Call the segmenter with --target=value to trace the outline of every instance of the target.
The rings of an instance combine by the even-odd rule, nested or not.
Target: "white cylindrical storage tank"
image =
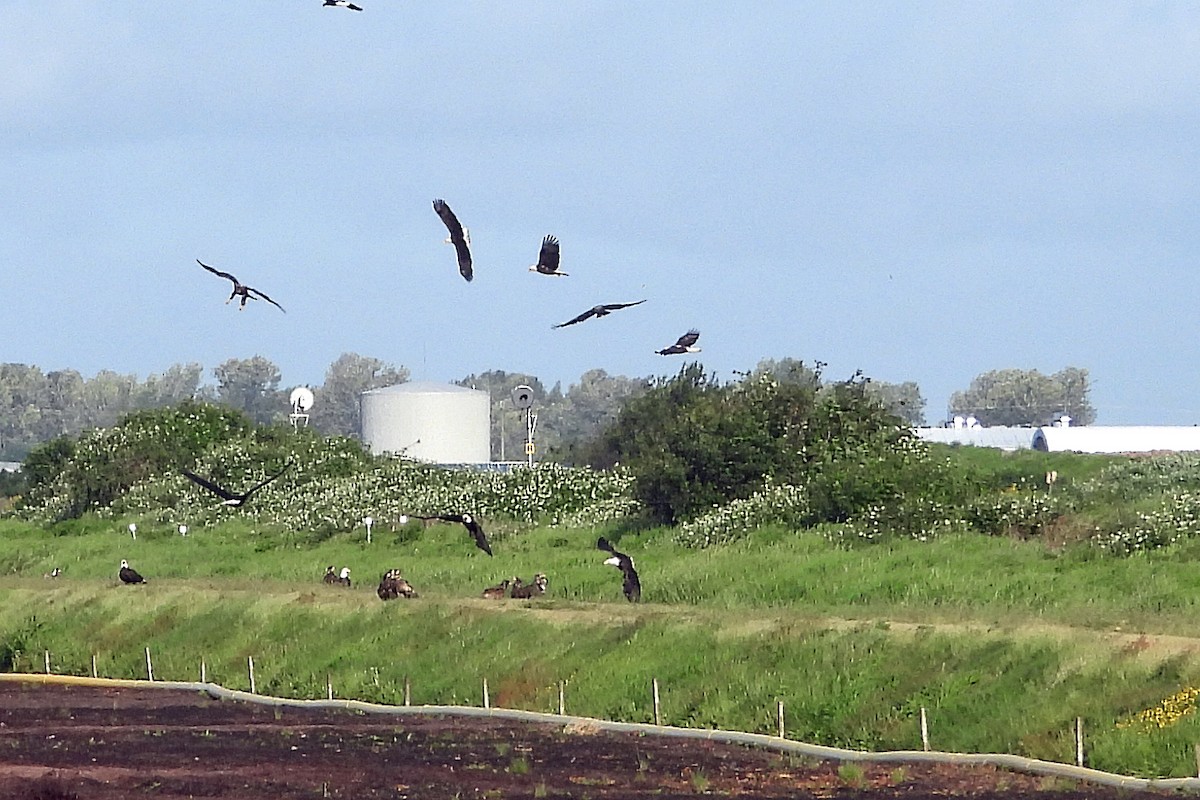
[[[488,393],[455,385],[429,382],[410,382],[364,392],[360,397],[362,437],[372,454],[393,453],[420,460],[443,464],[456,463],[485,463],[490,461],[490,399]]]

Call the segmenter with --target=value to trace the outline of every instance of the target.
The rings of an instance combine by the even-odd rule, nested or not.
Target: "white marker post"
[[[130,523],[128,526],[128,530],[129,530],[133,539],[136,540],[137,527],[136,523]]]
[[[366,527],[367,543],[370,544],[372,540],[372,527],[374,520],[372,516],[366,516],[362,520]]]
[[[178,531],[181,536],[186,536],[188,531],[188,526],[184,524],[180,524],[178,527]]]

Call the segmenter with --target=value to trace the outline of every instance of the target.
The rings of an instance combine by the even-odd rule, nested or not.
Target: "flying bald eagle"
[[[543,240],[540,250],[537,264],[529,267],[529,271],[535,271],[540,274],[558,276],[568,276],[568,274],[558,271],[560,260],[560,249],[558,239],[551,235],[546,235]]]
[[[604,537],[599,537],[597,544],[598,548],[613,555],[604,561],[604,564],[614,566],[620,569],[624,576],[623,591],[626,598],[629,602],[640,602],[641,588],[640,581],[631,558],[627,555],[616,550]]]
[[[135,570],[130,567],[127,560],[122,560],[118,574],[121,581],[125,584],[141,584],[145,583],[144,578]]]
[[[472,258],[469,247],[470,241],[469,229],[464,229],[451,209],[442,199],[434,199],[433,208],[448,229],[449,235],[445,242],[453,244],[456,250],[460,275],[469,283],[473,277]]]
[[[456,522],[462,524],[473,537],[476,545],[491,557],[493,554],[484,532],[477,520],[470,513],[458,514],[446,514],[425,516],[411,515],[418,519],[425,520],[440,520],[448,522]]]
[[[185,469],[180,470],[184,475],[197,484],[219,496],[223,499],[221,504],[233,507],[239,507],[245,504],[253,494],[282,475],[292,467],[295,462],[289,461],[282,470],[258,483],[242,493],[234,493],[218,485],[210,480]]]
[[[695,353],[700,352],[700,348],[694,346],[700,335],[699,330],[693,329],[687,333],[680,337],[675,344],[661,350],[655,352],[661,355],[671,355],[687,353]]]
[[[355,11],[362,11],[363,9],[359,6],[354,4],[348,0],[324,0],[324,6],[331,7],[343,7]]]
[[[243,310],[247,300],[260,298],[270,303],[286,313],[283,307],[263,292],[243,284],[232,274],[218,270],[196,259],[198,264],[208,271],[233,282],[233,291],[225,303],[227,304],[236,297],[240,296],[239,310]]]
[[[614,303],[597,305],[568,321],[557,325],[552,326],[552,328],[561,328],[581,322],[593,317],[602,317],[611,313],[616,310],[638,305],[645,302],[644,300],[628,303]]]

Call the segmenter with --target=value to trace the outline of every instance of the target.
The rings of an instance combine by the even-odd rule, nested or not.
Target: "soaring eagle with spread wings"
[[[687,333],[680,337],[675,344],[661,350],[655,352],[661,355],[671,355],[687,353],[696,353],[701,351],[700,348],[695,346],[700,334],[698,330],[692,329]]]
[[[239,310],[243,310],[248,299],[260,298],[274,305],[286,314],[285,309],[278,303],[262,292],[242,283],[232,274],[218,270],[196,259],[198,264],[208,271],[233,283],[233,288],[230,296],[226,301],[226,305],[236,297],[240,296]]]
[[[327,7],[343,7],[355,11],[360,11],[364,10],[360,6],[356,5],[348,0],[324,0],[323,5]]]
[[[578,323],[594,317],[602,317],[608,315],[614,311],[638,305],[647,301],[645,300],[628,303],[613,303],[597,305],[568,321],[557,325],[552,326],[552,328],[559,328],[564,327]]]
[[[544,275],[564,276],[569,274],[559,271],[560,257],[560,247],[557,238],[551,235],[546,235],[542,242],[537,263],[528,269]]]
[[[292,467],[295,462],[290,462],[277,473],[263,480],[241,493],[236,493],[224,488],[210,480],[185,469],[181,470],[188,479],[222,498],[222,505],[237,507],[244,505],[254,493],[280,477]]]
[[[448,229],[449,235],[445,241],[454,245],[456,250],[459,272],[466,281],[470,282],[473,277],[472,257],[469,246],[470,242],[469,230],[464,228],[448,205],[441,199],[434,199],[433,208]]]
[[[418,519],[427,520],[438,520],[462,524],[472,536],[477,547],[489,555],[493,555],[490,545],[482,527],[476,519],[469,513],[458,514],[453,513],[426,516],[411,515]]]

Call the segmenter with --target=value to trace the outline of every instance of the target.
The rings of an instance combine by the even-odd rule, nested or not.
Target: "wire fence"
[[[619,722],[567,715],[565,680],[557,683],[558,713],[492,708],[487,678],[481,678],[481,706],[457,705],[413,705],[410,677],[403,678],[403,706],[336,698],[331,675],[326,676],[326,697],[319,699],[286,698],[257,694],[253,656],[246,657],[250,692],[228,688],[209,681],[204,659],[198,664],[199,682],[162,680],[154,677],[152,654],[148,646],[145,650],[145,679],[108,678],[98,675],[98,654],[91,654],[91,676],[54,673],[51,652],[43,651],[42,673],[18,673],[19,656],[14,656],[13,673],[0,673],[0,681],[36,681],[46,683],[127,687],[139,689],[177,689],[203,691],[215,698],[286,707],[344,709],[381,714],[422,714],[456,716],[487,716],[530,722],[583,725],[601,730],[700,739],[758,747],[825,760],[895,763],[935,762],[962,765],[988,765],[1031,774],[1065,778],[1133,790],[1156,790],[1200,793],[1200,778],[1137,778],[1087,768],[1083,718],[1077,718],[1074,725],[1075,763],[1059,763],[1006,754],[941,753],[931,748],[929,718],[925,707],[920,707],[919,722],[922,751],[867,752],[805,743],[786,739],[785,700],[775,700],[777,735],[671,726],[663,721],[659,680],[654,677],[647,689],[654,723]],[[1200,745],[1196,745],[1197,767],[1200,776]]]

